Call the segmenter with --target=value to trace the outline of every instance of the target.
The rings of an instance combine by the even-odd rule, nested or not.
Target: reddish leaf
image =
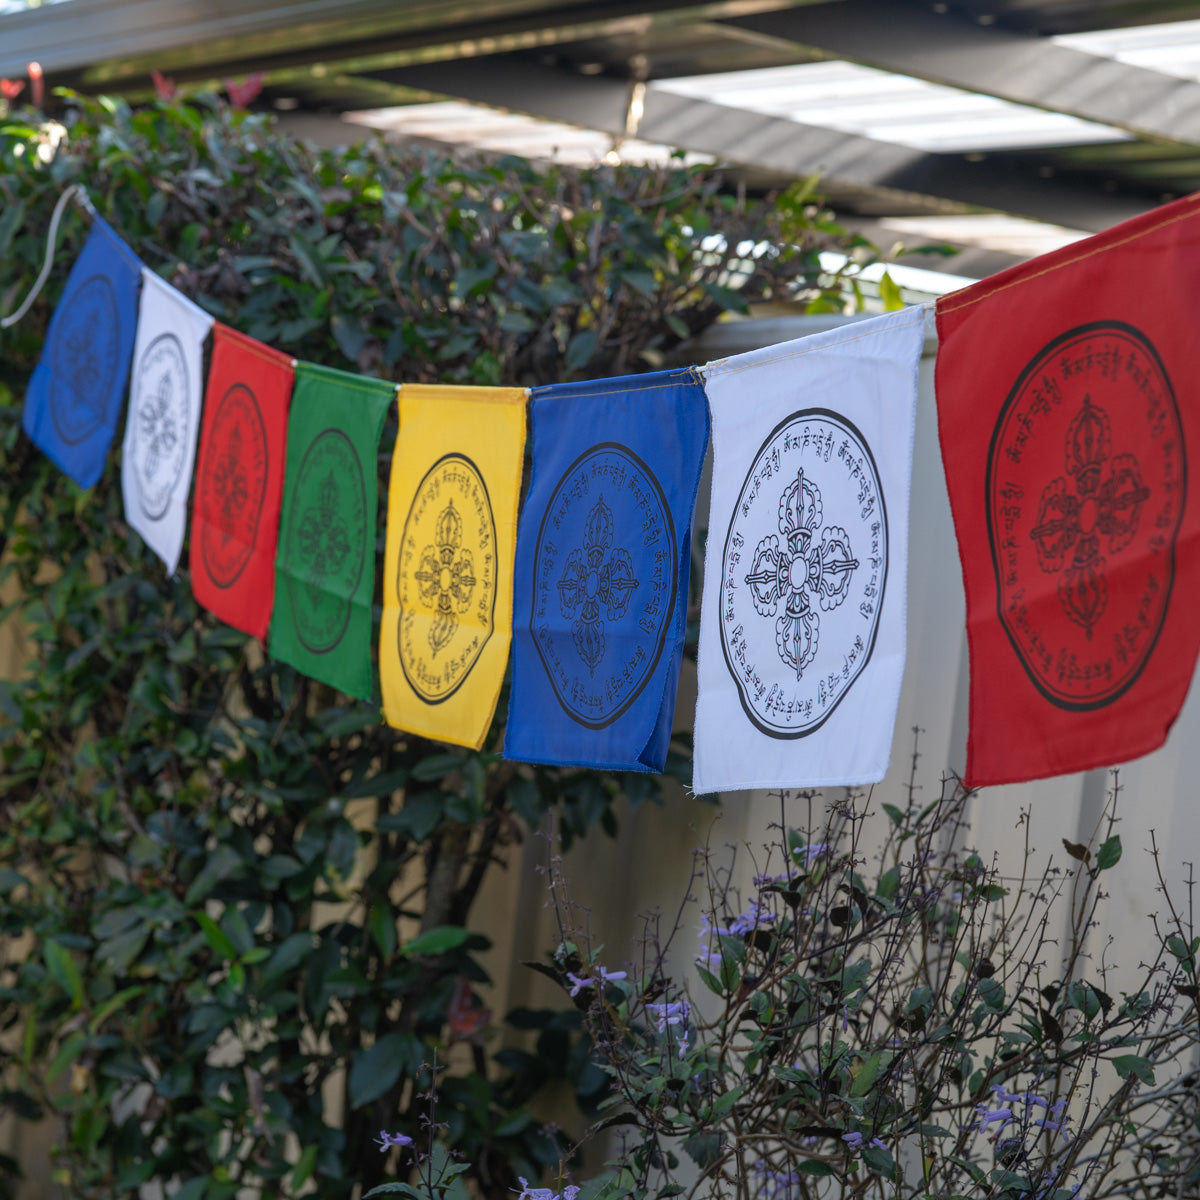
[[[158,98],[163,102],[174,99],[177,93],[174,80],[161,74],[159,71],[152,69],[151,75]]]
[[[492,1014],[490,1009],[480,1003],[472,993],[469,981],[463,976],[457,976],[455,988],[447,1013],[447,1022],[449,1029],[448,1043],[452,1045],[457,1041],[470,1040],[491,1022]]]
[[[231,79],[227,79],[223,81],[232,103],[238,107],[246,107],[262,90],[265,77],[263,71],[258,71],[247,76],[240,84]]]

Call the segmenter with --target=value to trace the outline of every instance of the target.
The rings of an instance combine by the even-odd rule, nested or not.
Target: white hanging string
[[[41,291],[49,275],[55,254],[58,227],[67,202],[73,199],[91,216],[95,216],[95,210],[85,189],[80,184],[73,184],[63,191],[58,200],[52,215],[48,233],[45,257],[40,273],[29,293],[18,309],[8,316],[0,318],[0,329],[7,328],[15,324],[23,318]]]

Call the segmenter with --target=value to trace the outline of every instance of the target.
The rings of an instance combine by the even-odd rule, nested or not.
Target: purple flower
[[[518,1200],[574,1200],[580,1190],[578,1186],[570,1185],[563,1189],[561,1193],[556,1193],[550,1188],[531,1188],[527,1181],[524,1177],[518,1177],[522,1187]]]
[[[393,1147],[405,1147],[413,1144],[413,1139],[401,1133],[391,1134],[382,1130],[376,1142],[384,1154]]]
[[[567,972],[567,977],[572,985],[569,992],[570,997],[576,997],[582,989],[593,986],[593,980],[586,978],[581,978],[571,972]]]
[[[1009,1093],[1001,1085],[994,1085],[991,1090],[1000,1102],[1007,1105],[1022,1104],[1026,1107],[1027,1114],[1034,1106],[1046,1109],[1050,1108],[1049,1102],[1043,1098],[1031,1092],[1019,1093]]]
[[[756,901],[743,913],[734,918],[727,933],[737,936],[743,936],[754,931],[761,926],[772,924],[776,919],[776,914],[765,908],[761,902]]]
[[[860,1131],[852,1131],[842,1135],[842,1140],[847,1143],[848,1148],[857,1151],[862,1149],[865,1135]],[[886,1150],[886,1145],[880,1138],[873,1138],[867,1143],[868,1147]]]
[[[1066,1137],[1070,1137],[1066,1127],[1070,1119],[1066,1114],[1067,1100],[1063,1099],[1048,1108],[1047,1116],[1043,1118],[1036,1118],[1033,1123],[1045,1130],[1052,1132],[1061,1132]]]
[[[571,972],[567,972],[567,978],[572,985],[569,992],[570,997],[576,997],[582,989],[594,986],[595,980],[591,978],[578,976]],[[609,971],[602,967],[598,967],[597,972],[600,979],[606,983],[627,979],[627,971]]]
[[[763,874],[754,876],[753,881],[754,886],[761,888],[769,885],[778,884],[786,884],[792,882],[792,877],[785,873],[773,875]]]
[[[657,1029],[660,1034],[665,1033],[669,1026],[686,1025],[690,1015],[690,1007],[686,1001],[657,1004],[646,1004],[647,1011],[657,1013]]]
[[[986,1133],[989,1124],[998,1123],[999,1128],[997,1132],[1003,1129],[1005,1125],[1015,1120],[1014,1115],[1011,1108],[1005,1107],[989,1110],[986,1105],[976,1105],[976,1110],[979,1116],[978,1127],[979,1131]]]

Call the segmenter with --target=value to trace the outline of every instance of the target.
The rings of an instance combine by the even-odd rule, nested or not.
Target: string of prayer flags
[[[218,322],[213,330],[213,345],[198,452],[190,537],[192,586],[197,601],[222,620],[240,630],[265,641],[274,599],[276,546],[283,485],[288,411],[294,376],[292,359]]]
[[[70,273],[61,298],[51,319],[42,354],[27,389],[22,424],[30,439],[83,489],[94,486],[102,475],[121,410],[134,346],[141,262],[102,218],[95,217],[87,240]]]
[[[754,788],[864,784],[882,779],[887,771],[905,658],[907,529],[918,368],[923,339],[923,309],[911,309],[711,363],[704,369],[713,422],[714,464],[699,648],[693,791],[701,793]]]
[[[1113,765],[1161,746],[1185,699],[1200,647],[1200,626],[1192,603],[1200,580],[1200,507],[1186,505],[1188,459],[1194,455],[1200,392],[1195,366],[1194,277],[1200,262],[1200,197],[1189,197],[944,297],[936,305],[940,347],[935,370],[940,440],[964,576],[970,656],[970,726],[965,781],[971,786],[1012,782]]]
[[[183,544],[199,423],[203,380],[203,344],[214,322],[211,316],[147,268],[143,268],[141,295],[122,459],[122,485],[126,520],[164,562],[170,575],[176,571]]]
[[[685,629],[692,515],[709,429],[707,402],[694,370],[689,368],[631,377],[535,388],[531,400],[532,475],[519,526],[514,579],[513,678],[504,756],[529,761],[645,771],[662,771],[671,733]]]
[[[404,384],[399,393],[399,424],[390,477],[380,650],[380,678],[385,717],[391,725],[431,738],[480,749],[489,730],[506,671],[511,637],[513,566],[525,438],[525,390]]]
[[[288,426],[285,483],[276,562],[277,591],[268,645],[272,656],[351,696],[366,700],[371,697],[371,609],[374,585],[377,511],[377,455],[383,424],[396,391],[393,384],[303,362],[297,366]]]

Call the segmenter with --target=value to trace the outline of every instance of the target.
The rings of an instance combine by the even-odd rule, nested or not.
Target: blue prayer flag
[[[100,480],[119,416],[134,346],[141,264],[137,257],[101,218],[96,217],[88,238],[71,271],[60,300],[50,322],[42,354],[27,389],[22,425],[33,442],[82,488],[90,488]]]
[[[514,579],[513,678],[504,753],[510,759],[639,771],[662,771],[670,738],[685,631],[692,515],[709,432],[708,400],[695,372],[688,368],[637,376],[535,388],[530,402],[532,474],[518,529]]]

